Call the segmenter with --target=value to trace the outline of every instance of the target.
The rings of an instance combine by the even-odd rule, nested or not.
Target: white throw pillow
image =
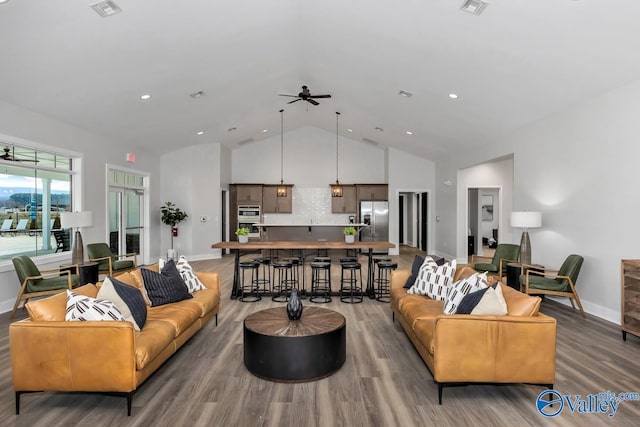
[[[68,321],[123,321],[125,320],[122,314],[114,304],[110,301],[97,299],[82,295],[79,295],[67,290],[67,296],[65,320]]]
[[[489,287],[471,313],[474,315],[506,315],[508,311],[506,302],[503,295],[501,286],[498,282],[495,287]]]
[[[426,257],[420,268],[414,284],[407,292],[411,294],[424,295],[436,300],[445,300],[448,287],[452,284],[456,269],[456,259],[453,260],[439,267],[431,257]]]
[[[448,290],[445,301],[444,312],[446,314],[455,314],[458,306],[464,297],[468,294],[488,287],[487,280],[487,272],[482,273],[477,273],[473,275],[455,282]]]
[[[189,264],[187,260],[184,256],[180,256],[176,266],[182,278],[189,289],[189,293],[193,293],[195,291],[206,289],[204,285],[198,278],[194,270]]]

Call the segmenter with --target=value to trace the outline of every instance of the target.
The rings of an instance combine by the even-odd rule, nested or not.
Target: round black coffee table
[[[346,357],[346,319],[339,313],[328,309],[306,306],[300,320],[292,321],[288,319],[285,307],[270,308],[249,315],[244,321],[244,363],[248,370],[258,377],[274,381],[287,382],[305,382],[320,379],[333,374],[344,364]]]

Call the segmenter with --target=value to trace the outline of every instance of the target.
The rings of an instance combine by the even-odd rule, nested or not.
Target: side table
[[[521,291],[520,282],[520,274],[526,274],[526,271],[530,268],[526,267],[523,268],[521,263],[508,263],[506,269],[507,285],[512,288],[516,290]],[[544,266],[537,264],[532,265],[539,269],[543,270]]]
[[[99,278],[99,270],[97,262],[87,262],[78,265],[79,279],[79,285],[81,286],[90,283],[94,284],[98,282]],[[75,265],[68,264],[60,265],[60,270],[70,270],[74,269]]]

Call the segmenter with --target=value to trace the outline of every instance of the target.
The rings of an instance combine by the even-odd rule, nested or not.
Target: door
[[[421,193],[420,214],[420,250],[427,252],[427,223],[428,201],[428,193],[425,192]]]
[[[399,245],[403,245],[405,243],[404,238],[404,197],[403,195],[399,195],[398,204],[399,209],[398,214],[399,221],[398,222],[398,241]]]
[[[140,190],[135,190],[111,188],[109,192],[109,245],[112,252],[119,255],[143,253],[142,249],[143,221],[144,192]]]

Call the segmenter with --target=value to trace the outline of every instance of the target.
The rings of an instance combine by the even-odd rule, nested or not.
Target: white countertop
[[[347,223],[343,224],[318,223],[302,223],[282,224],[276,223],[272,224],[264,223],[255,223],[252,224],[261,227],[346,227],[350,226],[357,227],[361,228],[369,225],[361,223],[355,224],[351,224]]]

